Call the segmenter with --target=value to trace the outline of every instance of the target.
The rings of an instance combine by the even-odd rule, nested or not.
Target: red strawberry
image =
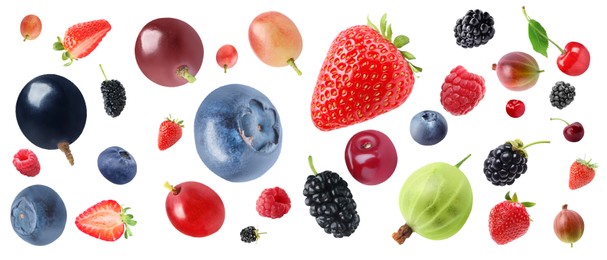
[[[122,208],[115,200],[104,200],[89,208],[78,216],[75,221],[77,228],[83,232],[93,237],[106,241],[115,241],[124,235],[125,239],[126,239],[133,234],[128,226],[133,226],[137,223],[133,218],[133,214],[126,214],[126,211],[131,208]]]
[[[290,210],[291,206],[291,201],[286,191],[279,187],[274,187],[263,190],[256,203],[256,209],[260,215],[266,217],[274,219],[280,218],[286,214]]]
[[[510,242],[524,235],[528,231],[530,224],[530,218],[526,208],[534,206],[536,203],[528,202],[519,202],[516,193],[514,193],[511,199],[509,192],[505,196],[506,200],[497,204],[491,209],[489,217],[489,229],[491,237],[499,246]]]
[[[182,136],[183,120],[172,119],[170,115],[166,119],[166,120],[162,122],[159,129],[158,142],[158,147],[161,151],[165,150],[169,148],[179,141]]]
[[[595,163],[590,163],[591,160],[586,161],[583,159],[578,159],[574,162],[573,162],[570,168],[569,185],[569,189],[574,190],[580,188],[590,183],[594,179],[595,175],[595,169],[599,166]]]
[[[485,95],[485,82],[483,77],[469,72],[462,66],[458,66],[451,70],[450,74],[446,77],[441,89],[440,97],[440,101],[445,110],[456,116],[465,115],[478,105]]]
[[[103,19],[96,20],[87,22],[79,23],[68,28],[66,32],[63,41],[60,37],[56,37],[58,41],[53,44],[53,49],[59,51],[64,51],[62,55],[62,60],[70,60],[63,66],[68,66],[72,64],[73,61],[87,56],[98,46],[101,41],[111,29],[109,22]]]
[[[29,177],[33,177],[39,174],[41,167],[38,159],[36,155],[33,151],[26,149],[20,149],[14,156],[13,163],[17,170],[22,174]]]
[[[311,114],[312,120],[316,127],[323,131],[333,130],[366,121],[397,108],[405,102],[411,93],[415,81],[414,73],[421,72],[421,68],[412,65],[408,60],[416,59],[410,52],[398,50],[410,41],[407,36],[400,35],[393,39],[391,25],[386,23],[386,14],[381,18],[380,30],[368,20],[368,25],[357,25],[340,32],[331,44],[321,68],[313,94],[311,104]]]

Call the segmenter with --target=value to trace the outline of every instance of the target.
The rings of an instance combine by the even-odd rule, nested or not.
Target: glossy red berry
[[[524,114],[525,110],[525,106],[524,102],[519,100],[513,99],[512,99],[507,102],[506,107],[506,111],[509,116],[513,118],[518,118],[522,116]]]
[[[345,159],[347,167],[352,176],[358,181],[363,184],[370,185],[376,185],[384,182],[394,173],[397,163],[397,153],[394,145],[388,136],[381,132],[376,130],[364,130],[352,136],[347,145],[345,151]]]
[[[590,55],[588,49],[582,44],[578,42],[570,42],[566,44],[566,45],[561,54],[557,59],[557,65],[560,70],[564,73],[571,76],[578,76],[584,73],[588,69],[590,62]]]
[[[567,125],[563,130],[563,137],[570,142],[576,142],[580,141],[583,137],[585,133],[585,132],[584,128],[582,124],[578,122],[571,123],[571,124],[564,120],[559,118],[549,118],[552,120],[559,120],[567,124]]]

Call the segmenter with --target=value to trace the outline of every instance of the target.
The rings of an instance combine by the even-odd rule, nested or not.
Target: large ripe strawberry
[[[169,115],[160,125],[159,129],[158,140],[158,147],[161,151],[165,150],[169,148],[179,141],[182,136],[183,120],[174,119]]]
[[[137,223],[133,218],[133,214],[126,214],[128,207],[124,208],[118,204],[115,200],[104,200],[87,209],[76,218],[75,223],[78,229],[91,236],[106,241],[115,241],[124,235],[125,239],[126,239],[133,234],[128,226],[133,226]]]
[[[87,56],[98,46],[101,41],[111,29],[111,24],[106,20],[100,19],[97,20],[79,23],[68,28],[68,29],[65,33],[63,40],[59,37],[57,37],[57,42],[54,42],[53,49],[59,51],[63,51],[62,60],[70,60],[63,66],[68,66],[72,64],[73,61]]]
[[[410,95],[415,81],[414,73],[421,72],[421,68],[412,65],[408,60],[416,59],[410,52],[398,50],[409,42],[409,38],[403,35],[399,35],[393,39],[391,25],[386,23],[386,14],[381,19],[379,29],[369,21],[367,25],[358,25],[350,27],[338,34],[331,44],[320,71],[312,97],[311,108],[312,121],[318,129],[325,131],[332,130],[363,122],[390,111],[402,105]]]
[[[531,220],[527,211],[526,208],[534,206],[536,204],[532,202],[519,202],[516,192],[511,198],[509,191],[505,197],[505,201],[500,202],[491,209],[489,217],[489,229],[491,237],[498,245],[503,245],[508,243],[523,236],[529,229]]]
[[[570,168],[569,185],[569,189],[574,190],[580,188],[587,185],[594,179],[595,175],[595,169],[599,166],[595,163],[591,163],[590,160],[587,161],[583,159],[578,159],[573,162]]]

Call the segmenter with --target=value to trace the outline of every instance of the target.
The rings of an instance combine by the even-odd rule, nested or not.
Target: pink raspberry
[[[39,174],[40,170],[40,164],[38,159],[34,152],[30,150],[26,149],[20,149],[14,156],[13,163],[17,170],[22,174],[29,177],[33,177]]]
[[[485,82],[483,77],[469,72],[462,66],[457,66],[446,77],[441,89],[440,97],[440,101],[445,110],[456,116],[464,115],[471,111],[483,99],[485,92]]]
[[[287,193],[282,188],[278,187],[268,188],[263,190],[256,203],[256,208],[259,214],[262,216],[274,219],[280,218],[284,215],[290,210],[291,206],[291,201]]]

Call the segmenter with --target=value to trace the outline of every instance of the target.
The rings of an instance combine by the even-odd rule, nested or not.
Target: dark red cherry
[[[376,130],[364,130],[353,135],[347,144],[345,151],[345,159],[347,167],[352,176],[360,183],[368,185],[377,185],[387,180],[394,173],[397,163],[397,153],[394,145],[388,136],[381,132]]]

